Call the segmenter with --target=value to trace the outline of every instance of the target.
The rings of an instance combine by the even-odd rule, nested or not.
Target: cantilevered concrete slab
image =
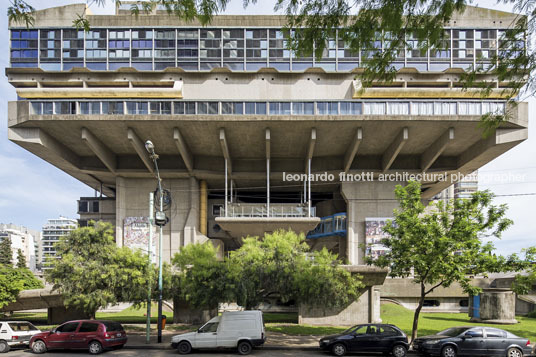
[[[305,234],[315,228],[321,220],[317,217],[284,217],[286,218],[276,217],[217,217],[216,222],[220,225],[222,229],[230,233],[232,237],[244,238],[248,236],[254,236],[263,237],[265,233],[271,233],[280,229],[291,229],[296,232]]]

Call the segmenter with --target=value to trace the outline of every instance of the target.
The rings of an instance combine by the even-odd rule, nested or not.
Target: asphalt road
[[[264,357],[295,356],[301,357],[312,356],[326,357],[331,355],[320,351],[280,350],[254,350],[250,356],[255,357]],[[154,356],[158,357],[163,356],[180,356],[175,350],[133,350],[123,349],[125,350],[113,351],[108,351],[100,355],[101,357],[116,356],[120,357],[149,356]],[[235,357],[239,356],[237,352],[231,350],[227,351],[206,351],[194,353],[187,356],[196,357]],[[83,351],[60,351],[43,354],[43,357],[53,357],[88,356],[89,354]],[[36,356],[29,350],[13,350],[2,356],[11,357],[25,357]],[[366,355],[354,355],[364,357]]]

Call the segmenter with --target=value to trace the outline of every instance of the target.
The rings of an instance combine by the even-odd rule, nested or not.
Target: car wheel
[[[392,353],[394,357],[405,357],[407,353],[407,350],[405,346],[401,345],[395,345],[392,350]]]
[[[181,354],[187,354],[191,353],[192,349],[192,348],[189,342],[185,341],[182,341],[178,344],[177,349],[180,355]]]
[[[245,341],[240,341],[237,347],[238,349],[238,353],[241,355],[246,355],[250,354],[252,350],[252,346],[249,342]]]
[[[516,348],[509,348],[507,352],[507,357],[522,357],[523,355],[522,351]]]
[[[346,347],[344,344],[340,343],[337,343],[332,346],[332,353],[337,356],[344,356],[346,353]]]
[[[89,351],[89,353],[94,355],[102,353],[103,349],[101,343],[97,341],[94,341],[90,342],[88,347]]]
[[[47,351],[47,348],[45,343],[41,340],[37,340],[32,343],[31,351],[36,354],[41,354]]]
[[[0,342],[0,353],[5,353],[9,352],[10,348],[6,341],[2,340]]]
[[[456,349],[452,346],[447,346],[442,349],[441,354],[442,357],[456,357],[457,355]]]

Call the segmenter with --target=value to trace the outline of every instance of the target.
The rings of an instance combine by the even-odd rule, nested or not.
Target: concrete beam
[[[428,147],[421,157],[421,168],[423,172],[428,170],[441,154],[445,149],[450,142],[454,139],[454,129],[455,128],[451,127],[440,136],[433,144]]]
[[[232,164],[230,154],[229,155],[228,143],[226,139],[225,130],[222,128],[220,128],[219,136],[220,142],[221,147],[224,158],[227,160],[228,173],[231,174],[232,172]]]
[[[409,129],[405,126],[399,133],[391,144],[383,154],[382,159],[382,171],[385,172],[389,169],[403,147],[407,141],[409,136]]]
[[[265,131],[266,152],[266,158],[269,160],[271,157],[271,133],[269,128],[268,127]]]
[[[346,174],[349,170],[357,154],[358,149],[362,141],[362,129],[361,127],[357,128],[357,129],[352,142],[348,149],[348,150],[345,155],[344,162],[344,171]]]
[[[115,173],[117,168],[117,162],[116,155],[107,147],[92,133],[88,129],[84,127],[81,132],[81,138],[95,154],[104,164],[110,171],[110,172]]]
[[[305,163],[305,171],[307,174],[308,168],[308,163],[310,159],[312,159],[314,153],[317,137],[316,127],[311,129],[311,134],[307,151]]]
[[[183,137],[178,128],[174,128],[173,137],[178,150],[182,158],[189,173],[192,174],[194,167],[194,162],[193,157]]]
[[[154,165],[147,151],[143,142],[132,128],[128,128],[127,133],[127,137],[142,161],[149,171],[149,172],[154,173]]]

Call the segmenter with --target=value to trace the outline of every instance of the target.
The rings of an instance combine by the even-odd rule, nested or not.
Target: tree
[[[347,305],[358,297],[363,287],[359,276],[353,275],[339,266],[338,257],[325,250],[310,253],[303,234],[299,235],[291,231],[278,231],[271,234],[266,234],[263,238],[251,237],[244,239],[243,244],[238,250],[231,252],[230,257],[218,262],[214,247],[210,244],[186,246],[175,256],[174,262],[179,269],[180,288],[179,292],[184,299],[196,307],[215,307],[219,302],[234,301],[249,310],[257,306],[272,294],[279,296],[284,301],[294,301],[310,305],[330,307]]]
[[[0,266],[4,265],[5,266],[12,266],[13,264],[12,259],[13,261],[12,242],[10,237],[9,235],[5,237],[0,241]]]
[[[22,249],[18,249],[17,254],[17,268],[19,268],[24,269],[22,268],[27,268],[26,263],[26,259],[22,251]]]
[[[458,199],[446,202],[438,202],[425,206],[421,201],[420,184],[412,181],[405,187],[398,185],[394,191],[401,207],[394,212],[394,221],[388,221],[384,230],[391,237],[382,242],[389,250],[387,254],[376,259],[369,258],[367,263],[390,268],[390,276],[405,278],[413,276],[413,282],[420,286],[420,297],[414,316],[412,335],[412,341],[416,338],[419,315],[426,297],[439,287],[449,287],[455,282],[459,283],[465,292],[472,295],[478,294],[482,289],[471,285],[471,276],[495,272],[516,270],[519,262],[516,255],[506,258],[492,254],[494,247],[491,242],[485,242],[484,238],[499,237],[513,222],[505,217],[507,205],[492,206],[493,195],[489,191],[477,192],[469,199]]]
[[[534,290],[534,286],[536,283],[536,247],[530,247],[524,250],[525,255],[524,264],[519,270],[524,269],[524,274],[518,274],[516,277],[512,287],[515,292],[520,295],[530,294]]]
[[[26,268],[16,269],[10,266],[0,266],[0,308],[12,302],[16,301],[19,292],[23,290],[44,288],[43,283],[39,280]]]
[[[141,303],[146,301],[149,281],[153,281],[153,290],[156,285],[156,277],[154,264],[149,270],[147,262],[149,258],[139,251],[134,251],[126,247],[119,248],[115,242],[114,232],[110,223],[99,222],[87,227],[81,227],[73,231],[67,236],[61,238],[56,245],[56,250],[61,259],[56,259],[52,268],[46,272],[46,279],[54,284],[54,289],[61,292],[66,306],[76,308],[84,312],[94,319],[97,310],[110,304],[125,302]],[[166,286],[171,285],[169,269],[165,272]]]

